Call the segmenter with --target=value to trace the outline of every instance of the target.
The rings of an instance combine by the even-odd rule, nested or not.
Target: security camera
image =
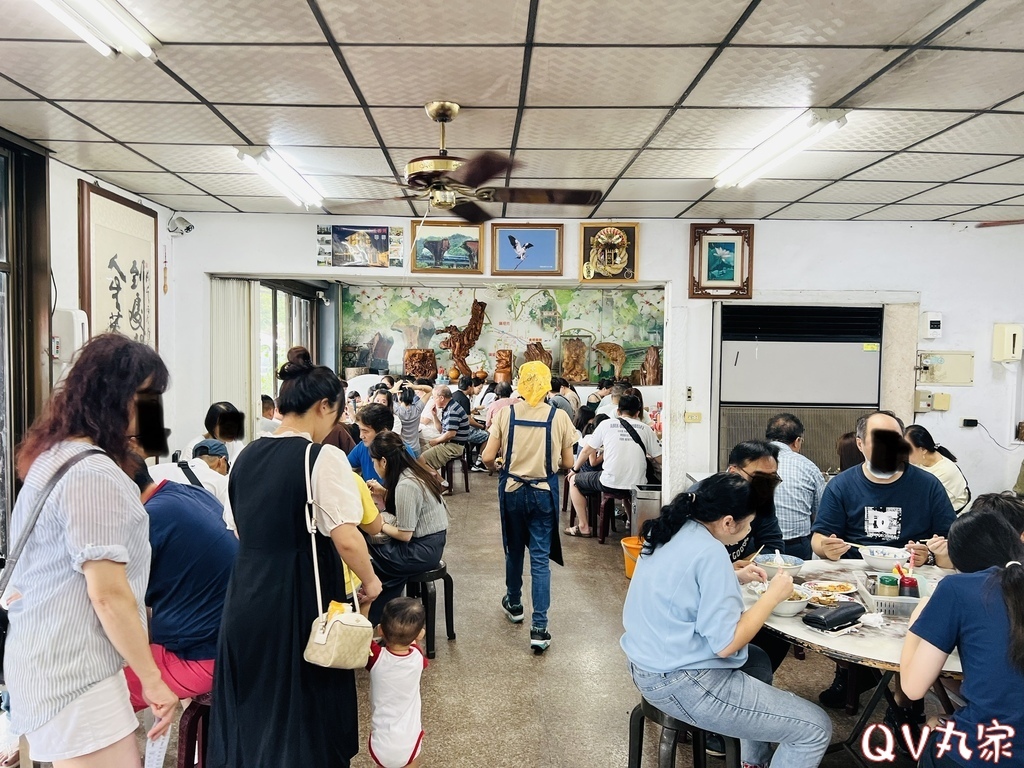
[[[194,225],[182,216],[177,216],[170,219],[167,225],[167,230],[173,235],[178,235],[178,236],[190,233],[194,230]]]
[[[322,301],[325,306],[330,306],[331,300],[327,298],[324,291],[316,291],[315,293],[316,299]]]

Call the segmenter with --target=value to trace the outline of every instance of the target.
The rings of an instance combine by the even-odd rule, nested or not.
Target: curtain
[[[261,414],[259,386],[258,353],[259,317],[258,308],[259,286],[257,282],[244,280],[212,278],[210,323],[211,333],[211,402],[229,401],[246,414],[246,439],[250,440],[258,434],[258,420]]]

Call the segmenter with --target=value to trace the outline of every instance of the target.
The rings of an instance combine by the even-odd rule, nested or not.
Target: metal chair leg
[[[454,624],[454,584],[451,575],[446,573],[443,577],[444,587],[444,602],[446,614],[446,626],[447,636],[449,640],[457,639]]]
[[[642,759],[644,728],[645,720],[642,709],[642,707],[639,703],[631,712],[629,724],[628,768],[640,768]]]

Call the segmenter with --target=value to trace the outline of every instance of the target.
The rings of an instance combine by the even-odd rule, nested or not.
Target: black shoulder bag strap
[[[642,449],[647,469],[646,480],[648,484],[661,484],[661,475],[655,462],[647,456],[647,452],[646,447],[636,430],[623,417],[616,420],[627,432],[630,436]]]
[[[42,490],[28,518],[24,532],[8,557],[0,581],[0,596],[4,592],[9,582],[15,566],[21,555],[49,496],[57,484],[72,466],[91,455],[104,454],[101,449],[89,449],[76,454],[67,460],[56,470]]]
[[[187,461],[180,461],[176,464],[193,486],[204,487],[189,465]]]
[[[959,508],[954,510],[954,514],[958,514],[966,508],[970,503],[972,496],[968,480],[962,470],[956,462],[954,462],[954,467],[955,465],[965,481],[965,489],[967,492],[967,498],[964,504]]]

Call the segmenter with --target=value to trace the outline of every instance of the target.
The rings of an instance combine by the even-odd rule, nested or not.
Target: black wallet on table
[[[818,608],[805,615],[802,621],[814,628],[829,631],[841,629],[855,624],[862,615],[866,612],[864,607],[858,603],[848,602],[837,606]]]

